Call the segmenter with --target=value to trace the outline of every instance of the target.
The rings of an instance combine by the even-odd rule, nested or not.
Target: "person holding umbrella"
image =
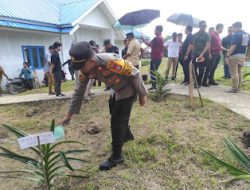
[[[161,25],[157,25],[155,29],[155,38],[150,42],[145,40],[143,36],[141,36],[142,41],[148,46],[151,47],[151,54],[150,71],[151,79],[152,83],[152,87],[148,90],[152,90],[156,89],[156,77],[154,74],[155,71],[157,71],[161,63],[164,53],[164,41],[162,36],[163,26]]]

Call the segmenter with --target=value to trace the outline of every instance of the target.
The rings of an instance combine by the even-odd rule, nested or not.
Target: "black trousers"
[[[216,70],[221,58],[221,55],[212,55],[212,57],[211,61],[209,65],[210,65],[209,82],[214,82],[214,75]]]
[[[122,147],[124,143],[125,138],[130,131],[129,127],[129,123],[130,115],[133,103],[136,99],[136,95],[135,95],[128,98],[115,101],[115,97],[111,97],[109,101],[109,106],[111,117],[111,128],[112,142],[112,146],[113,156],[120,159],[122,151]]]
[[[180,61],[180,65],[181,64],[183,68],[184,78],[184,82],[189,82],[189,65],[191,61],[192,60],[191,55],[190,55],[187,60],[184,60],[184,59]]]
[[[200,63],[201,62],[196,62],[196,58],[200,55],[194,55],[193,58],[192,62],[194,65],[195,73],[197,80],[199,86],[203,85],[201,84],[207,82],[208,75],[209,74],[205,72],[205,70],[209,63],[209,59],[208,56],[204,56],[205,59],[204,62]]]
[[[25,79],[24,81],[26,88],[30,89],[29,90],[33,89],[33,79]]]
[[[61,82],[62,78],[60,70],[59,72],[55,72],[53,73],[55,82],[55,87],[56,95],[60,95],[61,93]]]

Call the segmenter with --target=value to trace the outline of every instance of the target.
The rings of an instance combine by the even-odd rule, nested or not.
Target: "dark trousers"
[[[122,149],[122,147],[124,143],[125,138],[128,134],[130,132],[129,125],[129,120],[132,107],[134,100],[135,102],[136,95],[135,95],[128,98],[115,101],[115,97],[110,97],[109,103],[109,107],[111,116],[111,126],[112,144],[113,156],[119,158],[121,157]]]
[[[205,58],[204,62],[200,63],[201,62],[196,62],[196,58],[199,56],[193,56],[193,58],[192,62],[194,65],[195,73],[197,80],[199,86],[201,86],[203,82],[206,82],[207,80],[208,75],[205,75],[205,70],[208,64],[208,56],[203,57]]]
[[[33,89],[33,79],[25,79],[24,81],[26,88],[30,90]]]
[[[61,82],[62,78],[60,70],[59,72],[54,72],[53,75],[54,75],[55,87],[56,95],[60,95],[61,93]]]
[[[191,61],[192,57],[191,59],[191,55],[190,55],[187,60],[181,60],[180,63],[181,64],[183,68],[184,78],[184,82],[189,82],[189,65]]]
[[[225,56],[223,56],[224,66],[224,77],[228,78],[232,78],[231,77],[229,69],[228,63],[226,63],[226,62],[225,58],[226,60]]]
[[[208,65],[206,72],[208,76],[209,82],[214,82],[214,75],[218,65],[220,61],[221,57],[220,55],[212,55],[212,59],[211,59],[209,64]]]
[[[154,84],[155,86],[156,78],[154,74],[155,71],[157,71],[161,63],[162,59],[151,59],[150,66],[150,74],[153,86]]]

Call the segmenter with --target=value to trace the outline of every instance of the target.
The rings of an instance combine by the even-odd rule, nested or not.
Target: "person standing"
[[[77,87],[73,95],[70,107],[68,112],[61,122],[62,125],[69,122],[74,114],[79,114],[82,103],[82,101],[87,85],[90,78],[95,78],[101,75],[102,81],[112,88],[109,103],[111,118],[112,153],[108,159],[100,164],[99,169],[102,170],[108,170],[123,162],[122,151],[123,144],[128,141],[133,139],[131,137],[131,132],[129,128],[129,120],[132,107],[137,95],[139,96],[139,102],[142,107],[146,103],[147,91],[142,79],[140,72],[130,62],[126,62],[117,55],[108,53],[104,53],[94,54],[90,46],[87,42],[79,42],[72,46],[69,52],[73,62],[72,69],[80,70],[79,81],[77,81]]]
[[[209,63],[209,54],[210,40],[210,36],[206,31],[207,26],[206,21],[200,21],[199,24],[199,31],[193,35],[193,39],[191,45],[192,52],[192,56],[193,60],[192,61],[194,65],[195,73],[195,74],[197,78],[198,86],[194,86],[197,87],[201,87],[201,85],[207,86],[207,84],[205,83],[207,80],[207,76],[204,75],[204,72]],[[204,84],[203,82],[204,80]]]
[[[206,74],[204,75],[208,76],[209,83],[208,81],[204,81],[204,86],[214,85],[218,85],[219,84],[215,82],[214,77],[215,72],[219,63],[221,59],[221,55],[222,45],[221,40],[219,35],[223,32],[223,25],[221,24],[217,24],[215,28],[215,31],[211,32],[211,37],[210,50],[211,58],[210,63],[207,67],[206,70]]]
[[[184,41],[182,46],[182,50],[180,54],[179,61],[180,59],[180,64],[182,65],[183,69],[184,77],[184,81],[181,83],[186,85],[189,84],[189,64],[191,61],[192,57],[191,53],[192,53],[191,49],[188,47],[191,45],[192,41],[192,30],[193,30],[192,26],[186,26],[185,31],[186,36],[187,34],[185,41]]]
[[[53,46],[49,46],[49,53],[46,53],[45,56],[44,71],[48,79],[48,87],[49,95],[54,95],[55,93],[52,89],[54,85],[54,78],[52,74],[50,73],[51,63],[51,55],[53,52]]]
[[[61,49],[62,44],[59,42],[54,42],[53,47],[54,50],[51,56],[51,74],[53,74],[55,82],[55,86],[56,94],[57,97],[61,96],[65,96],[65,95],[61,93],[61,82],[62,78],[61,69],[61,62],[60,58],[59,53]]]
[[[103,46],[104,44],[105,52],[108,53],[115,53],[115,54],[119,55],[119,48],[118,47],[113,45],[112,43],[111,45],[110,39],[106,39],[108,40],[105,40]],[[105,91],[111,90],[110,89],[110,88],[106,86]]]
[[[2,66],[0,66],[0,96],[2,96],[3,92],[1,87],[2,77],[3,76],[5,76],[8,81],[9,79],[9,78],[5,72]]]
[[[28,63],[26,62],[24,62],[23,65],[23,67],[20,74],[20,78],[21,78],[23,74],[24,76],[25,84],[28,89],[31,90],[33,89],[33,82],[34,78],[32,72],[32,71],[29,67]]]
[[[181,45],[177,39],[177,34],[175,31],[172,35],[172,39],[168,40],[165,44],[166,49],[167,47],[168,53],[168,61],[166,73],[166,78],[168,81],[169,72],[171,68],[172,67],[172,75],[171,80],[175,80],[176,76],[176,71],[178,62],[179,52]],[[173,68],[172,66],[173,65]]]
[[[122,49],[122,57],[123,57],[127,54],[128,46],[128,42],[129,44],[128,39],[126,39],[123,41],[124,47],[124,49]]]
[[[153,90],[156,89],[156,77],[154,74],[155,71],[157,71],[161,63],[164,53],[164,41],[162,35],[163,27],[162,25],[158,25],[155,29],[155,38],[150,42],[145,40],[143,36],[141,36],[142,41],[148,46],[151,47],[151,58],[150,67],[150,71],[152,86],[149,90]]]
[[[177,73],[179,65],[180,62],[181,64],[180,56],[182,51],[183,39],[183,33],[178,33],[177,36],[177,40],[180,44],[179,53],[178,58],[178,62],[176,68],[175,74],[175,78],[177,78]]]
[[[119,55],[119,49],[116,45],[115,47],[113,44],[112,45],[110,39],[106,39],[108,40],[105,40],[103,46],[104,44],[105,52],[108,53],[114,53]]]
[[[140,44],[137,39],[136,40],[133,33],[127,33],[126,35],[126,39],[127,38],[129,43],[128,45],[128,49],[126,55],[122,58],[132,63],[134,67],[136,67],[138,70],[140,65],[141,52],[141,48]]]
[[[238,93],[240,90],[241,81],[242,73],[242,68],[247,58],[250,54],[250,38],[249,34],[248,34],[242,30],[242,23],[240,22],[236,22],[231,26],[233,27],[233,31],[234,33],[231,40],[231,45],[226,57],[228,58],[230,71],[232,80],[232,89],[231,89],[226,92],[234,93]]]
[[[226,79],[230,79],[231,77],[229,70],[228,62],[228,58],[226,58],[227,53],[230,47],[231,40],[233,35],[233,29],[231,25],[229,28],[228,26],[228,35],[222,39],[223,53],[224,69],[224,77],[222,78]]]

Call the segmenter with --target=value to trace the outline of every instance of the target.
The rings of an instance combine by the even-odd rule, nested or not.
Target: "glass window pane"
[[[31,57],[30,53],[29,48],[25,47],[23,48],[24,54],[24,62],[27,62],[30,66],[31,62],[30,60],[32,59],[30,59]]]
[[[40,59],[41,66],[44,67],[44,58],[45,60],[44,56],[45,52],[44,53],[44,48],[40,47],[39,49]]]
[[[39,67],[37,53],[37,48],[33,47],[32,48],[32,54],[34,66],[34,70],[35,69]]]

